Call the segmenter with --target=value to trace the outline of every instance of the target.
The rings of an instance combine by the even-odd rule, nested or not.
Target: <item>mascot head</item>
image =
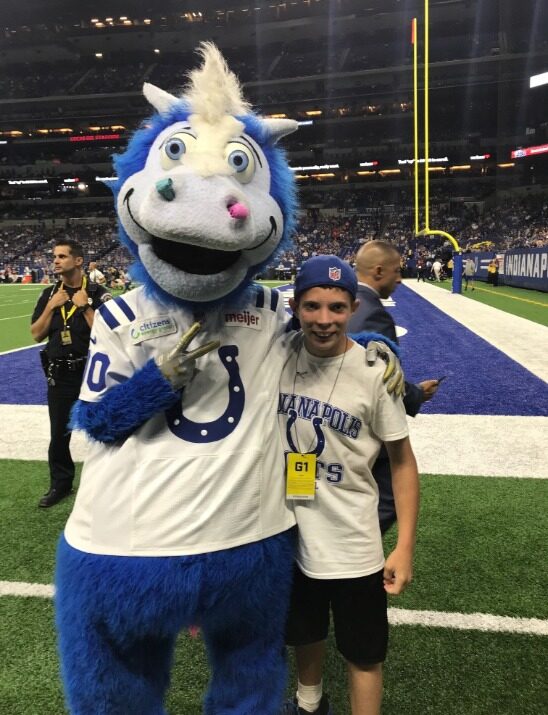
[[[150,84],[144,84],[144,94],[157,112],[133,135],[125,152],[114,159],[118,180],[115,191],[122,241],[136,258],[131,274],[151,292],[162,298],[187,306],[210,307],[243,294],[254,276],[288,247],[294,223],[295,201],[294,179],[283,152],[276,144],[281,137],[296,130],[297,121],[262,118],[253,113],[244,99],[237,79],[216,47],[209,42],[200,46],[203,65],[190,73],[188,86],[178,98]]]

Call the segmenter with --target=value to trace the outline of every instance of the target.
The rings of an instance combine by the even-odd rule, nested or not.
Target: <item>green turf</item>
[[[17,285],[0,285],[0,352],[26,346],[34,343],[30,333],[30,326],[31,316],[39,296],[45,285]]]
[[[529,636],[471,632],[406,626],[391,628],[389,655],[385,667],[384,715],[541,715],[545,712],[546,694],[545,675],[548,658],[548,640]],[[53,621],[53,603],[48,599],[3,597],[0,601],[0,648],[3,654],[0,678],[0,713],[7,715],[61,715],[65,712],[60,684]],[[172,714],[201,715],[201,700],[208,681],[208,673],[202,641],[182,634],[178,641],[170,691],[167,700],[168,712]],[[344,664],[330,638],[324,683],[337,715],[349,715]],[[294,670],[292,666],[288,693],[293,692]]]
[[[393,606],[415,609],[491,613],[501,615],[548,618],[548,572],[538,565],[548,563],[548,546],[545,536],[548,525],[546,506],[548,502],[548,485],[546,480],[439,475],[422,475],[421,480],[421,501],[414,582],[404,594],[391,600]],[[393,528],[385,538],[385,552],[393,546],[396,534]]]
[[[545,537],[548,523],[545,506],[548,501],[548,485],[545,480],[448,476],[422,476],[422,502],[414,582],[405,594],[392,600],[391,605],[413,609],[489,613],[512,616],[548,618],[548,580],[546,571],[538,565],[548,563],[548,548]],[[71,509],[73,496],[51,510],[37,509],[37,500],[47,487],[47,467],[41,462],[0,460],[0,507],[4,522],[3,557],[0,563],[0,579],[52,583],[55,544]],[[386,549],[392,548],[395,533],[389,532],[386,538]],[[23,549],[25,560],[19,558]]]
[[[502,310],[505,312],[548,326],[548,293],[534,290],[530,290],[505,286],[494,287],[484,282],[475,281],[475,291],[469,290],[464,293],[464,284],[462,294],[468,298]],[[452,290],[451,281],[447,280],[432,284],[447,290]]]

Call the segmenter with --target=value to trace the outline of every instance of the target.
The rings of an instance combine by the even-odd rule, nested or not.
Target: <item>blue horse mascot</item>
[[[192,73],[180,99],[148,83],[143,92],[156,111],[133,136],[125,152],[114,160],[118,177],[116,196],[121,238],[136,260],[131,272],[141,285],[97,310],[80,398],[73,411],[72,424],[91,438],[75,504],[58,548],[55,600],[62,674],[68,706],[73,715],[162,715],[177,634],[192,623],[201,627],[212,675],[203,708],[207,714],[269,715],[278,712],[285,684],[283,632],[291,579],[293,515],[284,500],[283,451],[277,427],[277,395],[283,357],[276,349],[276,339],[286,329],[287,314],[278,293],[254,284],[252,278],[289,246],[295,211],[294,178],[277,140],[297,128],[296,121],[259,118],[244,100],[238,82],[214,44],[201,45],[202,65]]]

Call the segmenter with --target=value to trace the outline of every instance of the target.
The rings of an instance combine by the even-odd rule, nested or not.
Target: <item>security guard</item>
[[[78,397],[85,366],[95,309],[112,297],[105,288],[89,281],[82,269],[84,259],[82,247],[74,239],[59,240],[54,247],[53,271],[58,280],[55,286],[46,288],[39,297],[31,319],[31,334],[38,343],[48,336],[48,345],[41,354],[42,362],[48,383],[48,404],[50,423],[50,442],[48,456],[50,475],[50,490],[39,500],[39,507],[46,508],[53,506],[71,493],[75,470],[69,447],[71,434],[68,428],[70,410]]]

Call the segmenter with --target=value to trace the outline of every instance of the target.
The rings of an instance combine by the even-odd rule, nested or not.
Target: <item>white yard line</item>
[[[15,316],[0,318],[1,321],[17,319],[22,318],[29,317],[33,314],[31,313],[32,314],[27,314]]]
[[[410,610],[398,608],[388,608],[389,621],[391,625],[407,625],[456,629],[461,630],[477,630],[487,632],[500,632],[536,635],[548,635],[548,621],[540,619],[511,617],[480,613],[467,614],[438,611],[430,611]],[[54,598],[54,586],[50,584],[44,584],[4,581],[0,581],[0,596]]]
[[[420,473],[548,479],[548,461],[546,457],[548,442],[548,417],[538,416],[474,415],[452,415],[419,413],[416,417],[408,419],[411,441],[417,460]]]
[[[421,473],[478,476],[537,478],[548,479],[548,462],[546,458],[546,447],[548,431],[548,417],[420,414],[408,420],[412,443]],[[9,430],[0,430],[0,459],[41,460],[46,461],[49,442],[49,421],[46,405],[14,405],[0,404],[0,424],[9,425]],[[75,461],[83,461],[87,450],[87,441],[82,432],[74,432],[71,441],[71,452]]]
[[[431,283],[418,282],[414,280],[406,280],[405,285],[439,309],[494,346],[541,379],[548,382],[548,327],[539,324],[476,301],[469,300],[466,295],[454,294]]]

